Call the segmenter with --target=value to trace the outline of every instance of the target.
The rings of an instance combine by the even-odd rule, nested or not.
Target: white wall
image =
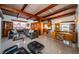
[[[2,22],[3,14],[1,10],[0,11],[0,54],[1,52],[1,42],[2,30]]]
[[[7,15],[3,15],[4,17],[3,21],[11,21],[12,23],[12,20],[20,20],[25,21],[27,19],[22,18],[18,18],[14,16]]]
[[[13,19],[18,19],[16,17],[8,15],[4,15],[4,20],[7,21],[11,21]]]
[[[50,20],[52,21],[52,31],[54,31],[55,27],[55,23],[57,23],[65,21],[71,21],[75,20],[76,16],[77,15],[70,15],[72,16],[63,17],[55,19]]]
[[[27,23],[31,23],[36,22],[31,19],[28,20],[24,18],[18,18],[14,16],[7,15],[3,15],[4,17],[3,21],[11,21],[15,20],[26,21]]]
[[[77,13],[78,20],[77,23],[77,27],[78,39],[78,48],[79,46],[79,6],[78,4]]]
[[[1,17],[0,19],[0,53],[1,51]]]

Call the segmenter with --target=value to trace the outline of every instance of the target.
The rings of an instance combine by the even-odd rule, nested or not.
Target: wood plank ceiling
[[[2,9],[3,14],[12,15],[13,16],[20,17],[28,19],[39,20],[45,20],[57,18],[69,15],[71,15],[75,14],[77,6],[76,4],[9,4],[11,5],[7,4],[0,4],[0,8]]]

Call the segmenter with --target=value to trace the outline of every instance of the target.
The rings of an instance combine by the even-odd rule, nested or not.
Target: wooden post
[[[43,35],[43,23],[40,18],[41,29],[40,30],[40,34]]]

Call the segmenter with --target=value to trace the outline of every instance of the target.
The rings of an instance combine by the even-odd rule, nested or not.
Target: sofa
[[[18,48],[18,47],[19,46],[15,45],[11,47],[10,47],[3,51],[3,54],[29,54],[29,52],[23,47]]]
[[[39,34],[37,30],[32,30],[32,32],[28,29],[24,29],[24,32],[25,36],[29,37],[31,39],[38,38]]]

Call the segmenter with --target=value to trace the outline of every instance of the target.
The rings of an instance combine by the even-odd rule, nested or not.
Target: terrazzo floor
[[[18,45],[20,48],[21,46],[25,48],[29,51],[27,47],[27,44],[33,41],[37,41],[44,45],[45,47],[42,51],[43,54],[79,54],[79,49],[74,47],[70,47],[63,44],[61,41],[53,39],[49,37],[45,36],[39,36],[38,38],[31,40],[30,38],[26,37],[24,41],[20,40],[14,41],[11,40],[13,39],[9,40],[7,38],[3,38],[1,44],[1,51],[3,51],[9,47],[13,46],[14,45]]]

